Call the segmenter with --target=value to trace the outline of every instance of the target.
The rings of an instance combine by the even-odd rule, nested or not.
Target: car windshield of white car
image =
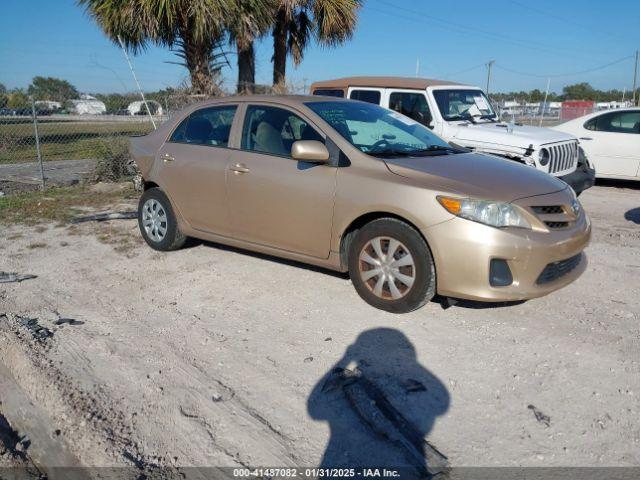
[[[454,148],[418,122],[397,112],[385,109],[376,105],[352,101],[330,102],[310,102],[305,105],[317,114],[340,134],[343,138],[364,153],[377,157],[443,155],[463,152]]]
[[[497,120],[497,116],[493,110],[489,100],[481,90],[473,89],[466,90],[460,89],[452,89],[450,90],[434,90],[433,94],[442,117],[447,121],[465,120],[474,121],[479,119],[490,120]]]

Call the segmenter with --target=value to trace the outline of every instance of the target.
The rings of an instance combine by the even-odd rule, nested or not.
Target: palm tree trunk
[[[186,61],[186,65],[189,71],[193,93],[210,95],[214,94],[214,85],[212,75],[210,68],[211,54],[211,48],[207,45],[200,45],[187,36],[183,40],[181,47]]]
[[[237,41],[238,67],[238,77],[237,90],[238,94],[246,94],[254,92],[255,76],[255,57],[253,41],[243,42]]]
[[[273,87],[275,88],[282,89],[286,82],[287,39],[288,30],[287,32],[286,12],[284,8],[280,8],[277,13],[273,33],[274,44],[273,67]]]

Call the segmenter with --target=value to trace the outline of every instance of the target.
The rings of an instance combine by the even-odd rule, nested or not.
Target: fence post
[[[41,189],[44,190],[45,188],[45,179],[44,174],[43,163],[41,153],[39,134],[38,127],[36,111],[35,106],[35,101],[33,97],[31,97],[32,115],[33,122],[37,156],[39,167],[41,183]]]

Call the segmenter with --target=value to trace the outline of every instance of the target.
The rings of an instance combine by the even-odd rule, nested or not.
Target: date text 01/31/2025
[[[233,477],[244,477],[275,478],[273,477],[292,478],[298,477],[305,478],[355,478],[359,477],[366,478],[392,478],[401,476],[399,471],[394,469],[378,468],[363,468],[359,469],[351,468],[306,468],[302,469],[294,468],[256,468],[252,469],[246,468],[235,468],[233,471]]]

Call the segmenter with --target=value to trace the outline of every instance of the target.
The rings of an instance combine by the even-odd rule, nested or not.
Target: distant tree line
[[[30,108],[30,97],[33,96],[35,100],[53,101],[58,102],[64,107],[70,100],[79,98],[80,94],[76,87],[67,81],[52,77],[35,76],[27,89],[15,88],[10,90],[0,83],[0,108],[20,109],[25,108]],[[623,96],[623,91],[615,89],[611,90],[596,90],[587,83],[579,83],[563,87],[562,95],[550,91],[548,101],[578,100],[609,101],[621,101]],[[140,100],[139,93],[97,93],[93,95],[105,104],[108,113],[113,114],[126,109],[130,103]],[[145,93],[146,99],[158,102],[166,112],[180,106],[178,99],[185,94],[184,89],[168,88]],[[499,102],[510,100],[515,100],[521,102],[542,102],[546,93],[538,89],[527,91],[491,94],[492,99]],[[627,91],[624,98],[628,100],[632,98],[632,92]],[[257,88],[257,93],[266,93],[266,90]],[[640,88],[635,97],[640,100]]]
[[[550,92],[546,101],[583,100],[589,100],[601,102],[617,101],[621,101],[624,95],[625,100],[630,100],[633,96],[633,92],[629,90],[625,92],[617,89],[609,90],[604,90],[594,89],[588,82],[584,82],[575,84],[564,86],[561,94],[554,92]],[[534,103],[544,101],[545,96],[545,92],[538,89],[535,89],[528,92],[524,91],[503,93],[491,93],[492,100],[501,101],[515,100],[521,102],[529,102]],[[636,100],[640,95],[640,87],[636,93]]]

